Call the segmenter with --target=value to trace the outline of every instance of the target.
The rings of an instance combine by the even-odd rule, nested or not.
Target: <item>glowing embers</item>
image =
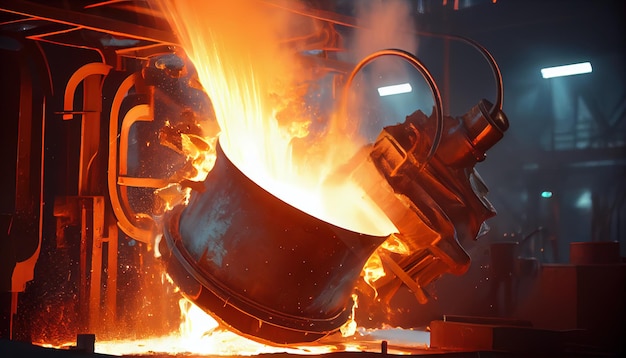
[[[117,355],[158,355],[162,352],[168,356],[196,354],[216,356],[249,356],[272,353],[284,353],[304,355],[316,355],[339,351],[356,352],[381,352],[381,341],[393,342],[388,346],[388,354],[406,354],[424,352],[428,347],[430,333],[423,331],[387,328],[370,330],[359,328],[349,337],[332,336],[314,344],[282,346],[272,346],[256,342],[219,327],[216,321],[197,306],[185,298],[181,298],[179,304],[181,311],[181,322],[179,331],[164,336],[160,336],[139,340],[135,339],[109,340],[96,339],[95,353]],[[70,349],[73,341],[62,346],[42,345],[49,348]]]
[[[181,323],[178,331],[165,336],[154,337],[142,340],[133,339],[123,340],[97,340],[95,349],[97,353],[117,355],[146,354],[165,353],[169,355],[180,354],[192,354],[236,356],[249,356],[261,354],[284,352],[298,354],[313,353],[320,354],[332,351],[336,347],[323,345],[312,347],[308,347],[304,350],[296,347],[273,347],[247,339],[220,327],[216,321],[201,309],[185,298],[181,298],[179,302],[181,313]]]
[[[333,225],[297,209],[264,190],[235,167],[218,145],[216,164],[204,182],[204,191],[193,193],[187,207],[178,206],[166,216],[164,238],[161,242],[160,249],[169,273],[185,295],[232,330],[252,338],[277,344],[285,344],[314,341],[336,331],[350,319],[352,304],[352,291],[366,261],[386,237],[362,234]]]

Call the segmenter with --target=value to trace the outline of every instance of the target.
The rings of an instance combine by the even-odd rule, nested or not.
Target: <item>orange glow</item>
[[[181,323],[178,331],[167,336],[136,340],[97,341],[95,349],[97,353],[120,355],[158,353],[176,354],[181,353],[189,354],[222,355],[235,355],[247,356],[270,353],[317,354],[327,353],[337,349],[333,345],[324,345],[301,347],[274,347],[255,342],[220,328],[217,322],[209,315],[185,298],[181,298],[179,305],[181,312]]]
[[[356,294],[352,294],[353,304],[350,318],[346,324],[340,328],[340,330],[342,337],[348,337],[352,336],[356,333],[357,329],[357,323],[355,319],[354,319],[356,312],[356,308],[358,308],[358,297]]]
[[[215,161],[215,145],[216,139],[213,138],[208,141],[201,137],[190,134],[181,133],[182,145],[183,152],[186,154],[187,159],[193,166],[196,170],[196,174],[186,179],[194,181],[201,181],[205,179],[209,171],[213,168]]]
[[[95,350],[98,353],[116,355],[151,354],[165,353],[169,355],[184,355],[193,354],[227,356],[248,356],[273,353],[284,353],[304,355],[316,355],[339,351],[368,352],[380,352],[380,340],[396,340],[395,349],[390,349],[389,353],[396,354],[408,354],[427,349],[428,345],[421,336],[416,339],[408,341],[404,337],[412,331],[403,330],[399,331],[388,328],[380,330],[371,330],[357,329],[356,321],[350,320],[342,329],[342,336],[350,338],[331,337],[330,342],[288,347],[277,347],[262,344],[237,335],[232,332],[222,329],[214,319],[183,297],[179,303],[181,310],[181,323],[178,331],[166,336],[137,340],[130,339],[124,340],[96,341]],[[67,349],[73,344],[69,343],[61,346],[41,345],[45,347]],[[355,296],[352,317],[357,306],[357,300]]]
[[[185,53],[195,66],[201,83],[212,102],[221,131],[219,141],[229,159],[256,183],[282,200],[314,216],[338,226],[370,235],[385,236],[397,230],[379,207],[375,205],[359,186],[347,178],[330,182],[327,178],[336,172],[337,168],[356,153],[363,143],[361,138],[342,136],[338,133],[326,134],[302,151],[295,151],[292,144],[296,138],[313,139],[309,130],[312,118],[302,117],[303,96],[306,92],[302,87],[310,70],[300,68],[296,51],[283,44],[288,32],[296,20],[258,2],[238,0],[234,1],[162,1],[161,6],[176,31]]]
[[[155,190],[155,194],[159,196],[163,201],[165,206],[163,210],[170,210],[177,205],[183,203],[187,197],[189,191],[184,189],[180,184],[176,183],[171,183],[165,187]]]
[[[370,257],[367,262],[363,269],[362,275],[365,282],[376,291],[373,283],[386,275],[381,259],[378,253],[374,252]]]
[[[398,234],[394,234],[389,237],[379,248],[395,253],[405,255],[409,254],[410,250],[408,246],[401,240],[401,236]]]
[[[214,165],[217,140],[230,160],[256,183],[279,198],[303,211],[340,227],[371,235],[387,236],[398,231],[386,215],[349,176],[341,177],[339,168],[367,142],[353,133],[328,131],[316,134],[311,127],[318,119],[306,116],[303,84],[310,80],[310,69],[301,68],[295,50],[286,46],[288,34],[295,24],[304,18],[293,19],[257,1],[213,1],[193,0],[187,1],[159,0],[159,5],[178,36],[182,47],[179,51],[193,63],[200,83],[210,99],[221,131],[218,138],[203,138],[189,134],[181,134],[180,153],[186,157],[187,163],[184,170],[170,181],[174,183],[155,192],[165,203],[164,211],[187,202],[191,190],[184,185],[185,180],[202,181]],[[178,331],[165,336],[136,340],[96,341],[96,352],[110,354],[138,354],[155,353],[221,355],[254,355],[268,353],[321,354],[336,351],[380,351],[379,340],[368,337],[371,333],[359,329],[354,317],[358,298],[353,294],[354,303],[351,318],[341,329],[341,333],[311,345],[292,347],[274,347],[253,341],[229,331],[208,314],[186,299],[180,299],[181,323]],[[380,258],[374,253],[363,272],[369,285],[384,275]],[[405,248],[397,236],[391,235],[384,248],[399,253]],[[345,128],[349,126],[329,124],[343,119],[334,111],[327,120],[327,128]],[[308,145],[294,146],[299,141]],[[155,255],[159,255],[157,241]]]
[[[388,327],[381,329],[369,329],[358,328],[356,322],[351,318],[341,330],[341,335],[335,335],[317,343],[295,346],[272,346],[259,343],[238,335],[223,328],[209,315],[186,299],[182,297],[179,302],[181,321],[178,330],[167,335],[144,338],[132,338],[109,340],[102,340],[96,337],[95,353],[114,355],[152,355],[165,354],[173,356],[197,355],[216,356],[249,356],[274,353],[285,353],[303,355],[317,355],[339,351],[354,352],[380,352],[380,341],[385,340],[394,342],[388,353],[400,355],[422,352],[428,348],[429,333]],[[33,342],[41,347],[70,350],[76,346],[74,342],[58,344],[41,343]],[[354,302],[352,318],[357,307],[357,296],[353,295]],[[172,280],[164,274],[163,279],[168,282]]]
[[[410,253],[409,249],[401,239],[399,234],[392,234],[379,248],[379,249],[370,256],[363,269],[362,275],[365,282],[376,291],[374,282],[387,275],[386,274],[382,261],[378,252],[382,250],[398,254],[405,255]]]

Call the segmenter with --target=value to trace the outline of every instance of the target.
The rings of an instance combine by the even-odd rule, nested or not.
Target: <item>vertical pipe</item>
[[[108,236],[107,243],[108,247],[107,254],[107,268],[108,266],[106,281],[106,287],[105,302],[104,306],[107,313],[107,317],[109,317],[108,322],[114,322],[116,317],[116,310],[117,304],[116,300],[117,288],[117,265],[118,243],[118,228],[114,221],[108,225]]]
[[[81,128],[81,136],[78,191],[78,195],[93,195],[94,193],[89,184],[90,178],[98,175],[90,175],[91,167],[93,161],[98,152],[100,144],[100,129],[101,103],[102,99],[101,90],[101,76],[99,75],[89,75],[83,81],[83,110]]]
[[[81,200],[81,218],[80,241],[80,257],[79,266],[80,270],[79,291],[79,318],[80,326],[83,330],[88,327],[87,323],[88,317],[87,276],[87,209],[84,203]]]
[[[92,215],[91,219],[92,227],[92,244],[91,267],[91,273],[89,289],[90,289],[89,298],[89,325],[88,323],[89,332],[95,332],[100,321],[101,303],[102,263],[102,240],[104,224],[104,202],[103,197],[92,197]]]

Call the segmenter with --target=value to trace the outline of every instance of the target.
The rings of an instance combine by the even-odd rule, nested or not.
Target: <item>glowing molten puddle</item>
[[[429,336],[428,332],[394,329],[370,330],[360,330],[359,334],[360,338],[339,338],[326,344],[319,344],[288,347],[277,347],[266,345],[246,339],[231,332],[219,329],[217,322],[202,310],[185,299],[181,299],[180,305],[183,318],[179,331],[168,336],[137,340],[96,341],[95,351],[99,353],[116,355],[149,354],[167,353],[172,355],[187,354],[218,355],[230,356],[234,355],[243,356],[248,356],[271,353],[285,353],[305,355],[321,354],[339,351],[366,352],[380,352],[381,341],[388,340],[394,343],[390,346],[388,352],[392,354],[409,354],[423,351],[428,348]]]
[[[183,353],[214,355],[240,355],[247,356],[266,353],[276,353],[280,352],[300,354],[318,354],[332,351],[334,347],[319,346],[306,348],[281,348],[268,346],[252,341],[228,331],[222,330],[218,327],[218,323],[210,316],[186,299],[181,299],[180,304],[182,319],[179,331],[167,336],[138,340],[121,340],[96,342],[96,352],[116,355],[160,353],[174,354]]]

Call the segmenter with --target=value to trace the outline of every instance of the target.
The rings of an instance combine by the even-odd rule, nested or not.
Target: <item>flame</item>
[[[103,340],[96,336],[95,353],[126,356],[133,355],[151,355],[186,356],[193,355],[216,356],[249,356],[274,353],[283,353],[303,355],[317,355],[339,351],[352,352],[380,352],[380,341],[394,341],[394,348],[390,348],[390,354],[409,354],[423,351],[428,348],[428,336],[408,339],[404,337],[414,332],[385,326],[381,329],[369,329],[359,328],[355,320],[351,319],[341,328],[341,337],[333,336],[329,340],[306,345],[277,347],[263,344],[238,335],[224,328],[212,317],[186,298],[181,297],[178,302],[180,313],[180,323],[177,330],[167,335],[151,337]],[[44,347],[65,350],[75,349],[74,341],[57,344],[34,342],[34,344]],[[166,273],[161,276],[163,287],[174,284],[172,280]],[[357,295],[353,295],[352,318],[355,317],[355,311],[358,307]]]
[[[338,348],[333,345],[326,345],[299,347],[275,347],[253,341],[221,328],[213,318],[186,298],[180,298],[179,306],[181,313],[181,322],[178,331],[166,336],[138,340],[125,340],[97,341],[95,349],[97,353],[120,355],[158,353],[177,354],[231,355],[247,356],[270,353],[321,354],[331,352]]]
[[[313,118],[307,117],[306,102],[303,97],[309,90],[306,84],[308,71],[300,67],[297,52],[285,45],[285,33],[293,19],[289,19],[257,1],[175,1],[161,0],[160,5],[176,32],[186,55],[195,66],[199,80],[212,102],[221,131],[219,141],[229,159],[256,183],[282,200],[318,218],[347,229],[373,235],[386,236],[398,230],[357,184],[347,178],[340,182],[328,180],[341,164],[354,155],[363,143],[361,138],[341,136],[337,133],[314,133],[310,130]],[[299,138],[310,143],[304,150],[296,151],[293,146]]]
[[[218,356],[248,356],[273,353],[284,353],[304,355],[318,355],[337,351],[372,352],[380,351],[380,340],[393,340],[398,342],[392,354],[409,354],[417,348],[422,351],[427,347],[427,343],[421,343],[423,338],[402,343],[402,335],[406,335],[406,331],[399,333],[392,329],[370,330],[358,329],[355,321],[351,320],[341,329],[343,338],[350,337],[349,341],[345,339],[335,339],[332,343],[286,347],[271,346],[253,341],[224,329],[209,315],[186,298],[181,298],[179,302],[181,313],[181,323],[178,331],[166,336],[137,340],[129,340],[96,341],[95,348],[96,353],[116,355],[139,355],[148,354],[187,355],[192,354]],[[73,344],[67,343],[63,345],[40,344],[42,346],[53,348],[70,349]],[[352,314],[352,318],[358,305],[356,295],[353,295],[354,303]]]
[[[322,128],[343,128],[328,123],[341,119],[336,112],[328,114],[322,119],[308,112],[305,97],[310,90],[307,85],[309,70],[301,68],[295,51],[286,46],[283,24],[293,25],[294,20],[268,11],[261,3],[242,0],[220,1],[191,0],[187,1],[156,0],[178,36],[184,53],[194,65],[200,84],[211,100],[220,128],[219,141],[230,160],[259,185],[278,197],[303,211],[341,227],[368,234],[385,236],[398,231],[389,219],[369,198],[360,186],[348,179],[330,180],[342,165],[361,148],[365,140],[355,135],[316,129],[321,121],[326,121]],[[178,331],[159,337],[96,342],[96,352],[119,355],[155,353],[219,355],[255,355],[267,353],[320,354],[335,351],[377,351],[380,340],[370,332],[359,331],[354,317],[358,304],[355,294],[351,318],[341,330],[342,335],[355,341],[297,347],[273,347],[247,339],[225,329],[209,315],[186,299],[180,299],[181,322]],[[161,143],[184,155],[188,165],[171,180],[171,184],[155,192],[164,202],[164,211],[187,202],[191,190],[184,181],[202,182],[214,164],[218,137],[204,137],[180,132],[180,146],[174,144],[164,135]],[[381,258],[375,253],[368,263],[364,272],[370,283],[383,276]],[[384,246],[393,252],[402,251],[402,245],[393,236]],[[356,340],[358,334],[372,336],[377,342],[369,345]],[[171,278],[163,274],[162,285],[172,284]],[[160,236],[156,238],[155,255],[159,257],[158,246]]]
[[[357,329],[357,323],[354,318],[356,313],[356,308],[358,308],[358,295],[352,293],[353,304],[350,318],[340,329],[342,337],[348,337],[352,336],[356,333]]]
[[[327,115],[324,130],[314,129],[321,119],[308,113],[304,98],[309,91],[306,74],[311,72],[301,68],[295,51],[285,46],[283,26],[294,21],[269,11],[258,2],[241,0],[229,1],[186,1],[158,0],[159,6],[176,32],[187,57],[194,64],[200,84],[211,100],[220,129],[219,143],[230,160],[244,173],[262,187],[284,201],[310,214],[333,224],[362,233],[384,236],[397,232],[395,226],[359,185],[348,177],[336,179],[340,169],[363,145],[366,141],[353,133],[334,132],[333,129],[348,127],[333,122],[343,120],[336,111]],[[181,323],[178,331],[166,336],[138,341],[122,340],[96,342],[96,352],[112,354],[140,354],[153,352],[209,354],[214,355],[254,355],[266,353],[320,354],[339,350],[336,345],[323,343],[302,347],[273,347],[247,339],[225,329],[209,315],[183,297],[179,303]],[[165,203],[164,211],[187,202],[191,189],[185,186],[185,181],[201,182],[214,165],[218,137],[206,138],[180,132],[179,146],[171,146],[186,157],[188,165],[170,181],[174,183],[155,192]],[[370,284],[385,274],[379,256],[373,254],[364,271],[365,278]],[[341,329],[341,336],[354,338],[358,331],[354,313],[358,305],[357,296],[353,295],[354,302],[351,318]],[[341,342],[341,351],[366,350],[373,346],[355,342]],[[401,241],[393,236],[385,247],[392,251],[402,251]],[[162,144],[167,145],[169,138],[164,135]],[[171,281],[165,274],[165,281]]]
[[[396,233],[391,235],[379,248],[395,253],[403,255],[407,255],[411,253],[409,247],[403,242],[400,234]]]
[[[375,282],[386,275],[381,259],[378,253],[374,252],[370,257],[366,263],[364,267],[362,272],[363,280],[371,287],[376,291],[374,284]],[[375,293],[377,297],[377,292],[375,292]]]
[[[187,160],[196,170],[196,174],[187,178],[192,181],[201,181],[205,179],[207,175],[213,167],[216,159],[215,150],[215,146],[216,138],[211,138],[208,140],[202,137],[196,135],[181,133],[182,150],[186,155]]]
[[[387,275],[381,258],[378,252],[390,252],[402,255],[406,255],[410,254],[410,248],[403,242],[400,234],[396,233],[389,236],[389,237],[370,257],[363,268],[362,275],[364,280],[375,292],[375,296],[377,296],[376,288],[374,284],[375,282],[385,276]]]

